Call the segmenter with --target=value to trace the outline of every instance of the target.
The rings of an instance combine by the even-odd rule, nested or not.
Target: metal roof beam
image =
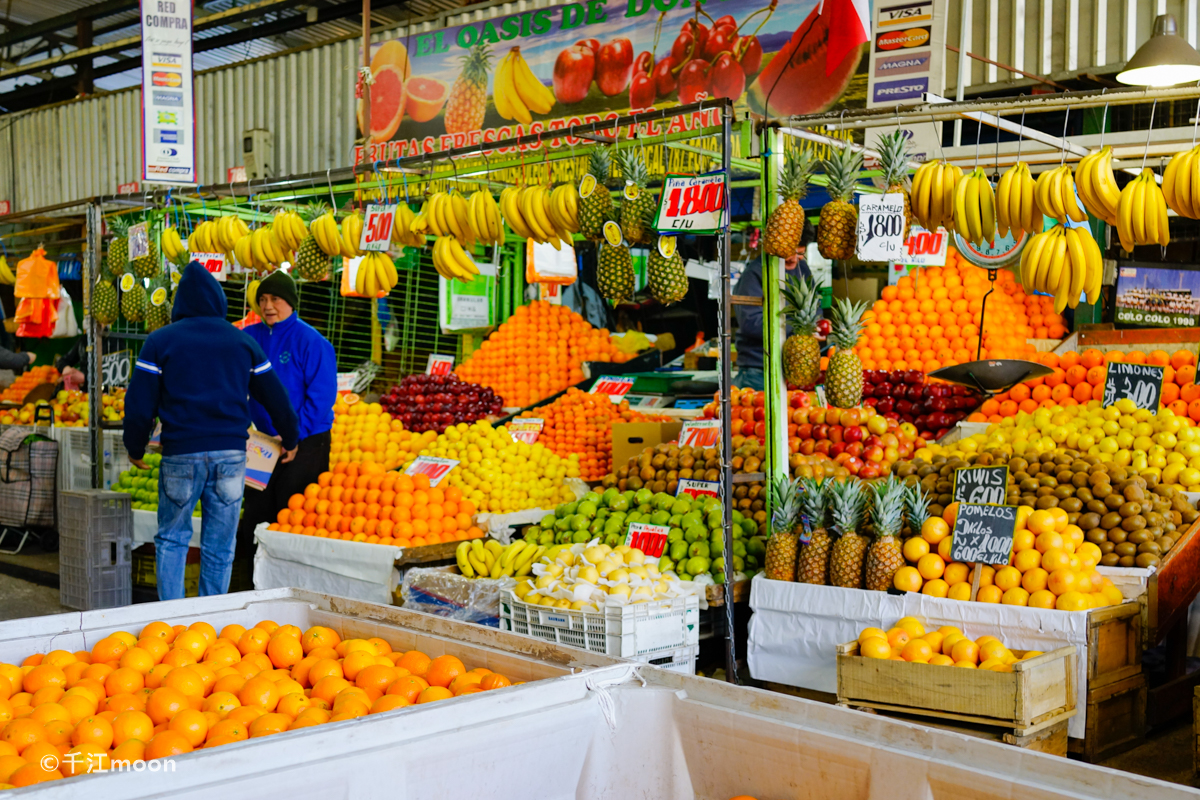
[[[82,19],[94,19],[138,8],[140,4],[135,0],[105,0],[87,7],[26,25],[14,26],[0,35],[0,49],[24,41],[41,37],[49,33],[72,28]]]

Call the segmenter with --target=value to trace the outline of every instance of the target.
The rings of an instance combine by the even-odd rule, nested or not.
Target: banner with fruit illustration
[[[865,103],[866,75],[859,65],[871,32],[866,0],[725,0],[701,8],[675,0],[584,0],[389,40],[372,46],[370,146],[356,148],[355,161],[384,161],[620,116],[638,110],[692,103],[709,97],[733,99],[739,108],[760,116],[781,117],[818,112],[842,102],[860,106]],[[719,123],[717,112],[706,112],[651,126],[650,135],[689,130]],[[359,100],[359,129],[365,120]]]

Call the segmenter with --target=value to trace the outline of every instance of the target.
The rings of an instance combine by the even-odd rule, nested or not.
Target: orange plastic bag
[[[15,296],[19,298],[37,298],[58,300],[60,285],[56,263],[46,259],[44,249],[38,248],[27,258],[18,263],[14,291]]]

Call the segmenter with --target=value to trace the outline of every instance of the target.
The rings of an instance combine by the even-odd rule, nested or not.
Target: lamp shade
[[[1116,80],[1125,84],[1145,86],[1169,86],[1187,82],[1200,81],[1200,54],[1178,35],[1175,18],[1168,13],[1157,17],[1155,21],[1153,35],[1138,49],[1122,71],[1116,75]]]

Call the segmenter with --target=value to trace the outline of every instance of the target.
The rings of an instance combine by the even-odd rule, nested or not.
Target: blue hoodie
[[[299,439],[330,431],[334,416],[333,408],[337,393],[337,364],[334,348],[326,338],[294,312],[288,318],[271,326],[261,323],[245,327],[245,333],[261,346],[283,384],[299,419]],[[276,435],[271,419],[263,405],[252,398],[251,405],[252,419],[259,430]]]
[[[294,449],[298,442],[298,423],[284,387],[261,348],[252,339],[226,321],[227,303],[223,290],[209,272],[196,261],[184,268],[175,298],[171,324],[150,334],[140,351],[126,397],[123,439],[130,458],[142,458],[157,418],[161,421],[163,454],[167,456],[222,450],[245,450],[250,422],[250,396],[265,406],[281,435],[285,449]]]

